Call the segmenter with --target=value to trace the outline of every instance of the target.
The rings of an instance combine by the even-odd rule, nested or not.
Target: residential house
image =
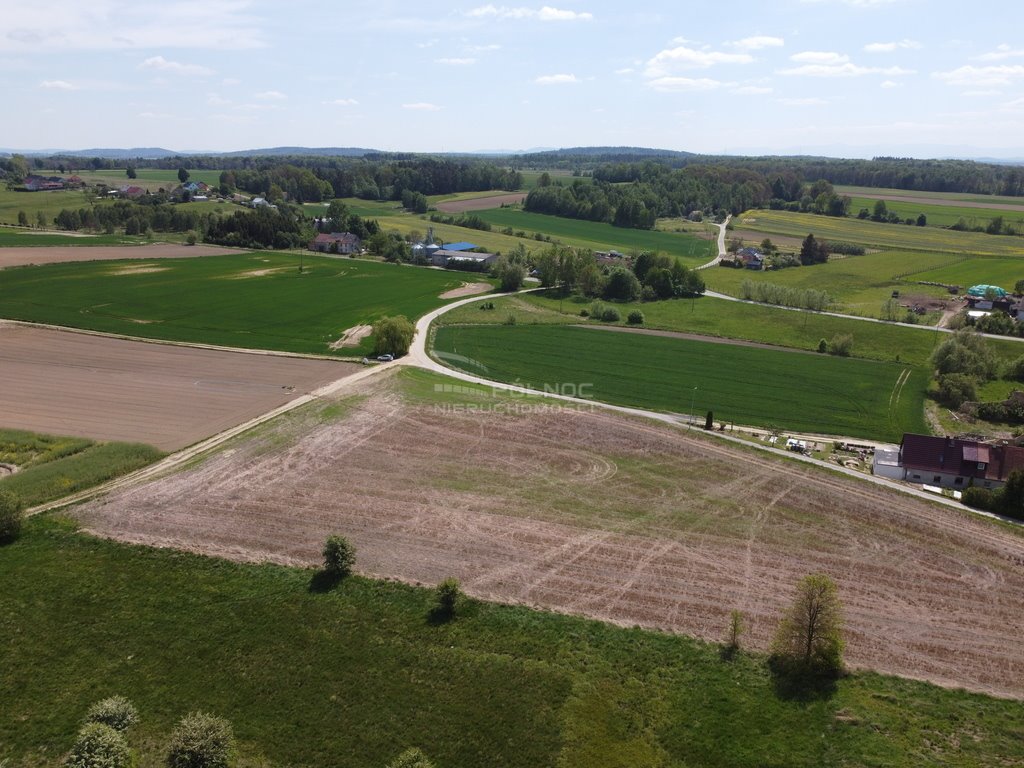
[[[308,249],[313,251],[335,253],[349,255],[360,252],[361,246],[361,241],[359,237],[351,233],[319,233],[309,244]]]
[[[764,267],[765,256],[755,248],[751,247],[744,247],[737,252],[735,258],[743,263],[745,268],[756,270],[762,270]]]
[[[998,443],[984,443],[974,440],[920,435],[907,433],[903,438],[899,453],[899,462],[902,469],[902,480],[960,490],[970,486],[994,489],[1002,486],[1013,470],[1024,469],[1024,448],[1013,445]]]

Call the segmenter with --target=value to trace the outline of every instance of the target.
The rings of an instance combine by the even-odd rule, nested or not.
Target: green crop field
[[[940,200],[949,205],[965,202],[978,203],[988,205],[994,204],[1019,206],[1024,208],[1024,197],[1018,197],[969,193],[937,192],[883,188],[836,185],[834,188],[836,193],[853,197],[862,197],[876,199],[879,194],[934,200]]]
[[[62,209],[76,209],[92,206],[91,198],[80,190],[63,190],[32,192],[10,190],[0,186],[0,224],[17,225],[19,211],[25,211],[30,225],[35,226],[37,222],[37,213],[42,212],[50,226],[53,220]]]
[[[122,245],[138,245],[147,242],[145,237],[120,235],[116,234],[112,235],[64,234],[58,231],[27,230],[22,228],[0,227],[0,247],[51,246],[99,246]],[[162,233],[160,239],[166,239]]]
[[[73,172],[89,185],[104,184],[111,187],[118,187],[125,184],[133,184],[155,192],[160,188],[170,189],[179,185],[177,169],[162,169],[140,168],[136,170],[137,177],[133,179],[128,178],[125,168],[104,170],[80,170]],[[194,169],[189,171],[189,181],[202,182],[212,186],[219,186],[220,170],[198,170]],[[44,175],[52,175],[71,176],[71,171],[63,174],[53,169],[37,172]]]
[[[682,413],[688,412],[692,395],[696,414],[713,410],[717,419],[758,426],[779,425],[782,429],[898,441],[905,431],[924,432],[923,398],[928,376],[924,370],[902,365],[708,342],[551,325],[519,326],[486,326],[442,326],[436,331],[436,351],[471,373],[507,382],[517,381],[534,388],[587,385],[594,398],[611,403]]]
[[[16,473],[0,477],[0,489],[14,493],[30,507],[89,488],[153,462],[164,455],[156,449],[146,445],[121,443],[97,443],[87,439],[44,435],[16,430],[0,429],[0,463],[12,464],[19,468]]]
[[[979,284],[998,285],[1012,292],[1017,281],[1024,279],[1024,260],[1015,258],[971,258],[932,269],[914,273],[909,280],[931,281],[966,287]]]
[[[497,229],[509,227],[531,233],[540,231],[569,245],[597,250],[616,249],[625,252],[633,250],[646,250],[661,251],[681,258],[690,266],[703,263],[711,259],[716,251],[714,243],[690,235],[653,230],[643,230],[615,227],[609,224],[527,212],[517,208],[501,208],[476,212],[479,216]]]
[[[984,228],[990,220],[998,216],[1002,216],[1006,224],[1024,229],[1024,207],[1019,211],[1012,211],[951,205],[940,205],[900,201],[885,200],[888,211],[897,213],[902,219],[911,218],[916,219],[919,214],[925,214],[928,227],[950,227],[963,218],[969,227],[980,226]],[[872,212],[877,198],[867,197],[853,197],[850,208],[851,214],[855,216],[863,207]]]
[[[140,262],[108,261],[14,268],[3,272],[0,312],[4,317],[153,338],[297,352],[329,354],[328,343],[338,338],[345,329],[389,315],[404,314],[412,319],[444,303],[438,295],[474,277],[463,273],[417,268],[360,260],[330,258],[294,253],[263,252],[252,254]],[[360,347],[343,350],[348,355],[364,355],[372,348],[369,338]],[[301,275],[298,271],[300,257],[306,267]]]
[[[750,210],[733,220],[737,229],[752,230],[770,237],[773,234],[804,237],[811,232],[818,238],[859,244],[872,247],[899,250],[922,250],[947,253],[1024,257],[1024,238],[947,230],[935,228],[880,223],[852,218],[841,218],[783,211]]]
[[[0,572],[0,631],[11,640],[0,645],[0,759],[13,768],[58,765],[90,704],[108,695],[125,695],[137,705],[142,720],[127,733],[143,768],[161,766],[165,745],[177,718],[198,708],[230,719],[239,741],[239,766],[343,764],[352,768],[379,768],[409,746],[419,746],[442,768],[698,765],[710,768],[810,768],[863,765],[916,768],[926,763],[962,768],[1024,761],[1024,714],[1018,702],[949,690],[910,680],[859,672],[839,680],[833,695],[806,699],[779,696],[760,656],[745,653],[727,663],[713,644],[511,606],[472,602],[455,622],[434,625],[426,619],[434,595],[426,589],[353,576],[328,593],[309,589],[312,571],[269,565],[244,565],[167,550],[117,544],[76,533],[61,519],[30,520],[20,540],[3,548]]]

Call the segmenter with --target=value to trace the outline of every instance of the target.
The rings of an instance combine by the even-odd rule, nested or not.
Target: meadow
[[[888,211],[897,213],[904,220],[909,217],[916,220],[919,214],[925,214],[928,227],[949,227],[956,224],[962,218],[969,227],[979,226],[983,228],[995,217],[1002,216],[1006,224],[1011,224],[1018,228],[1024,227],[1024,211],[1012,211],[963,206],[954,204],[946,205],[901,201],[885,200]],[[863,207],[872,212],[877,198],[868,197],[851,197],[850,213],[855,217]]]
[[[939,229],[934,227],[922,227],[882,223],[852,218],[842,218],[784,211],[750,210],[735,218],[733,222],[737,229],[752,230],[769,237],[774,234],[804,238],[810,232],[820,239],[859,244],[870,247],[898,250],[923,250],[947,253],[1001,256],[1024,256],[1024,238]]]
[[[92,487],[156,461],[163,456],[161,452],[147,445],[125,443],[100,443],[81,438],[44,435],[17,430],[0,429],[0,463],[14,464],[20,470],[16,473],[0,477],[0,489],[14,493],[28,506],[33,506]]]
[[[1024,206],[1024,197],[976,194],[974,193],[938,192],[914,190],[837,185],[833,188],[837,194],[853,197],[860,197],[876,199],[878,195],[894,196],[932,200],[942,200],[953,206],[959,203],[967,202],[979,204]]]
[[[1017,281],[1024,279],[1024,259],[1016,258],[969,258],[915,273],[908,279],[926,281],[931,281],[968,287],[973,285],[982,284],[996,285],[1012,292]]]
[[[839,681],[832,695],[804,698],[781,695],[758,655],[742,653],[732,661],[723,660],[718,646],[679,637],[505,605],[470,602],[456,621],[438,624],[427,619],[434,598],[430,590],[353,576],[329,592],[318,588],[310,570],[269,565],[244,565],[168,550],[118,544],[75,533],[67,520],[49,517],[30,521],[22,538],[2,550],[6,567],[0,570],[0,632],[17,640],[0,644],[0,756],[11,768],[58,765],[89,705],[107,695],[124,694],[138,706],[142,721],[127,734],[144,768],[160,765],[170,732],[179,717],[197,708],[229,718],[239,741],[239,766],[334,764],[378,768],[409,746],[419,746],[442,768],[565,766],[701,765],[710,768],[809,768],[865,764],[915,768],[924,762],[960,767],[1024,761],[1024,715],[1019,703],[871,673],[854,673]]]
[[[126,184],[133,184],[154,192],[161,188],[170,189],[180,185],[176,169],[137,168],[135,180],[128,178],[125,168],[120,169],[92,170],[80,170],[73,172],[89,185],[104,184],[110,187],[119,187]],[[220,170],[205,170],[191,169],[189,173],[189,181],[202,182],[212,186],[219,186]],[[61,175],[57,170],[38,171],[41,175],[52,175],[71,176],[70,172]]]
[[[497,229],[509,227],[517,231],[540,232],[557,239],[568,245],[596,250],[616,249],[623,252],[648,250],[664,252],[681,258],[688,267],[704,263],[714,256],[717,251],[715,244],[707,240],[681,233],[673,233],[655,230],[640,230],[613,226],[609,224],[527,212],[517,208],[500,208],[476,212],[479,216]]]
[[[48,226],[53,226],[53,220],[62,209],[76,209],[92,206],[92,197],[81,190],[61,190],[32,192],[11,190],[0,185],[0,224],[17,225],[19,211],[24,211],[31,226],[36,226],[39,211],[47,218]]]
[[[120,234],[63,234],[58,231],[37,231],[11,227],[0,227],[0,247],[31,246],[99,246],[122,245],[139,245],[147,242],[146,238],[139,236],[131,236]],[[161,234],[161,239],[165,239]]]
[[[480,376],[537,388],[586,385],[589,396],[610,403],[685,414],[691,411],[699,417],[711,409],[717,420],[764,427],[774,424],[788,430],[898,441],[905,431],[924,432],[923,399],[928,377],[925,371],[903,365],[676,338],[602,331],[598,329],[547,325],[517,326],[447,326],[437,329],[434,350],[447,363]]]
[[[388,315],[405,314],[412,319],[444,303],[438,295],[472,278],[464,273],[438,271],[362,260],[319,257],[304,253],[263,252],[239,255],[153,261],[109,261],[12,268],[4,271],[3,317],[149,338],[330,355],[328,344],[340,337],[344,330]],[[369,352],[373,343],[368,338],[359,346],[340,351],[344,354],[360,356]]]

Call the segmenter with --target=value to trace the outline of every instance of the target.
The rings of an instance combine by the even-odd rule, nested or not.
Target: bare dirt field
[[[474,282],[472,283],[463,283],[460,287],[450,290],[439,295],[440,299],[453,299],[476,295],[483,293],[490,292],[493,288],[489,283],[481,282]]]
[[[471,595],[722,640],[732,608],[744,611],[751,624],[745,643],[764,650],[798,579],[810,572],[827,572],[837,580],[847,619],[848,661],[853,665],[1009,696],[1024,696],[1024,662],[1018,650],[1024,627],[1024,537],[959,512],[679,430],[600,411],[554,409],[526,400],[496,400],[460,386],[446,388],[419,372],[377,377],[329,410],[323,402],[297,409],[202,463],[175,475],[117,492],[77,509],[86,529],[113,538],[240,559],[314,565],[327,534],[342,532],[356,543],[358,571],[427,585],[455,575]]]
[[[526,198],[527,193],[510,193],[468,199],[443,201],[437,203],[435,207],[441,212],[456,213],[497,208],[504,204],[519,204]]]
[[[42,246],[10,247],[0,248],[0,269],[7,267],[44,264],[103,260],[181,258],[237,254],[245,251],[208,245],[200,245],[190,246],[172,243],[157,243],[141,246],[92,246],[86,247],[64,246]]]
[[[253,418],[327,383],[359,370],[359,366],[331,361],[250,354],[130,341],[0,322],[0,425],[9,428],[110,440],[147,443],[164,450],[175,450]]]

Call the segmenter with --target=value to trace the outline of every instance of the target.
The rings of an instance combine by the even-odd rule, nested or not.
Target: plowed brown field
[[[239,559],[315,565],[325,536],[344,532],[358,547],[357,569],[368,574],[430,584],[455,575],[472,595],[721,640],[732,609],[742,609],[751,621],[747,644],[764,650],[798,579],[810,572],[827,572],[837,580],[847,619],[849,664],[1008,696],[1024,696],[1024,662],[1018,649],[1024,630],[1024,538],[988,522],[863,483],[689,433],[605,412],[453,410],[411,394],[414,374],[375,378],[341,408],[302,407],[198,466],[83,506],[77,514],[90,531],[129,541],[182,548]],[[480,404],[476,396],[445,396]]]
[[[359,366],[332,361],[250,354],[140,342],[0,322],[0,427],[110,440],[147,443],[165,450],[175,450],[244,422],[319,387],[359,370]]]
[[[0,248],[0,269],[14,266],[37,265],[56,263],[104,260],[137,259],[181,258],[237,254],[246,251],[207,245],[186,246],[182,244],[163,243],[138,246],[44,246],[10,247]]]

